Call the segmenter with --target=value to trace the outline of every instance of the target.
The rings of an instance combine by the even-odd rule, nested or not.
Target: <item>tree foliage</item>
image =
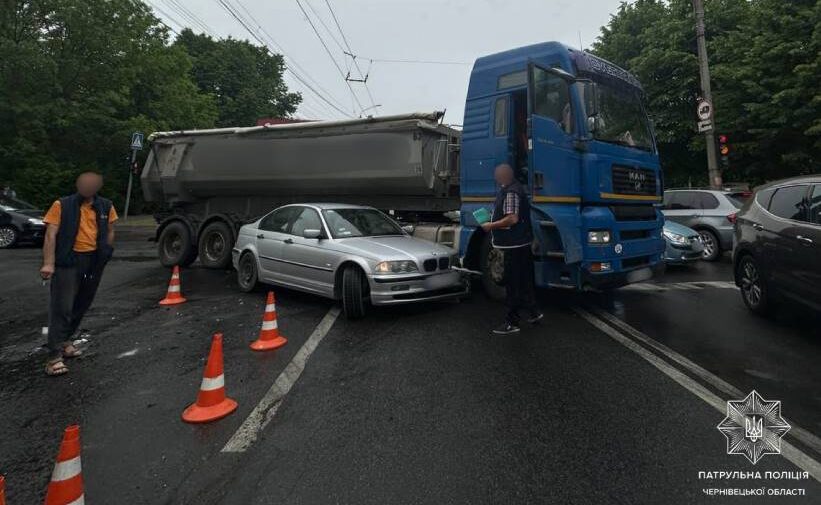
[[[132,132],[215,127],[233,121],[243,125],[252,124],[256,113],[287,114],[293,111],[300,97],[288,93],[282,80],[282,63],[278,56],[263,58],[264,50],[236,40],[216,42],[207,37],[192,55],[184,42],[171,43],[168,30],[153,14],[145,3],[135,0],[0,0],[0,183],[10,183],[22,197],[42,206],[71,190],[76,172],[90,168],[105,174],[107,194],[121,207],[126,187],[128,146]],[[217,73],[210,81],[198,79],[199,73]],[[220,58],[230,59],[222,67],[211,63]],[[134,195],[140,205],[138,188]]]
[[[705,0],[707,46],[710,62],[717,131],[728,135],[732,149],[724,180],[741,180],[756,183],[771,179],[821,171],[821,37],[821,4],[815,0]],[[633,72],[644,85],[649,111],[654,120],[668,185],[706,183],[706,158],[704,154],[704,137],[696,132],[695,107],[700,93],[693,12],[690,0],[638,0],[630,4],[623,3],[603,31],[592,49],[595,53]]]

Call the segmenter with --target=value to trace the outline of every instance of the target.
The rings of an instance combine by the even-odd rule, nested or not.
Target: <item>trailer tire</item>
[[[185,267],[193,263],[197,256],[197,252],[192,243],[191,233],[187,225],[181,221],[173,221],[164,227],[158,239],[158,254],[161,264],[166,267],[180,266]]]
[[[345,317],[350,320],[359,319],[365,316],[367,307],[367,281],[363,271],[358,267],[352,265],[345,268],[342,278],[342,304]]]
[[[234,243],[232,231],[228,224],[220,220],[209,223],[200,234],[198,251],[201,264],[207,268],[220,269],[224,269],[228,267],[231,261],[232,248]]]
[[[488,297],[494,300],[503,300],[506,294],[506,290],[504,284],[504,254],[502,250],[492,248],[491,234],[487,233],[484,237],[481,250],[480,261],[480,267],[482,274],[482,285],[484,290]]]

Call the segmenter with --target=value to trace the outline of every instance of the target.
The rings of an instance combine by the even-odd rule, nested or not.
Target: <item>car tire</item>
[[[747,254],[739,260],[737,270],[737,278],[740,284],[740,292],[744,303],[752,312],[762,315],[768,314],[772,304],[769,289],[765,278],[757,262],[752,255]]]
[[[0,249],[10,248],[15,246],[17,244],[20,235],[18,229],[11,225],[0,226]]]
[[[487,296],[494,300],[502,300],[505,298],[506,290],[504,286],[504,254],[502,250],[492,248],[491,234],[486,234],[483,240],[481,251],[480,264],[482,286]]]
[[[216,221],[207,225],[204,230],[200,233],[198,251],[200,262],[205,268],[224,269],[230,266],[232,250],[234,243],[233,234],[231,229],[228,224],[223,221]]]
[[[237,268],[237,279],[240,290],[247,293],[255,291],[259,284],[257,260],[252,252],[245,252],[240,257]]]
[[[165,226],[158,239],[158,254],[161,264],[166,267],[180,266],[185,267],[193,263],[197,256],[197,252],[192,243],[192,239],[190,231],[187,225],[180,221],[174,221]]]
[[[706,229],[697,230],[704,246],[704,250],[702,260],[712,262],[719,260],[722,253],[721,245],[718,236],[710,230]]]
[[[347,266],[343,272],[342,279],[342,300],[343,312],[347,320],[359,319],[365,316],[367,308],[367,281],[364,273],[360,268],[353,266]]]

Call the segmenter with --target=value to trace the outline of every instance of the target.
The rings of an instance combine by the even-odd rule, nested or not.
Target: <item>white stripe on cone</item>
[[[265,312],[273,312],[277,309],[276,308],[275,304],[267,304],[265,308]]]
[[[201,387],[200,389],[204,391],[209,391],[219,389],[224,387],[224,374],[222,374],[217,377],[212,378],[204,377],[202,380]]]
[[[81,495],[80,497],[73,501],[68,504],[69,505],[85,505],[84,499],[84,495]]]
[[[273,330],[278,328],[276,319],[272,321],[263,321],[262,326],[262,330],[266,331],[269,330]]]
[[[78,456],[69,460],[56,463],[52,475],[51,481],[54,482],[67,480],[73,478],[81,473],[81,460],[80,456]]]
[[[178,285],[173,285],[173,284],[169,286],[168,291],[169,292],[180,292],[180,286]]]

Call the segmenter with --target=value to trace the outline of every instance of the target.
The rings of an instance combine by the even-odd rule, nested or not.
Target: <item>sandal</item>
[[[82,351],[75,347],[71,343],[63,348],[63,358],[71,359],[72,358],[78,357],[82,355]]]
[[[48,362],[45,367],[45,373],[50,376],[58,376],[66,374],[69,370],[63,362],[62,357]]]

